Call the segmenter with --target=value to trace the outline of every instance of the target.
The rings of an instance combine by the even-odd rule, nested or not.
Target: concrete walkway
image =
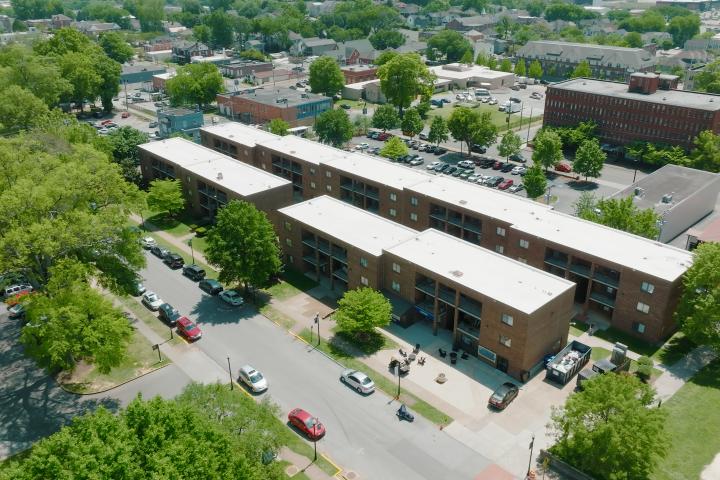
[[[716,358],[716,353],[707,346],[698,347],[680,361],[669,367],[659,376],[653,385],[657,392],[657,396],[661,401],[665,401],[672,397],[684,384],[700,370]]]

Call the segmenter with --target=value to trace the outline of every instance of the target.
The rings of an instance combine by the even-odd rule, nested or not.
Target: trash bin
[[[455,352],[450,352],[450,356],[451,364],[456,364],[457,360],[457,353]]]

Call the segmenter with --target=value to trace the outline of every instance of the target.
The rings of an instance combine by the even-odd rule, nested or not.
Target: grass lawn
[[[127,356],[121,364],[113,369],[107,374],[102,374],[91,364],[83,364],[78,366],[72,376],[60,379],[67,390],[77,393],[94,393],[108,389],[128,381],[152,370],[162,367],[171,362],[165,357],[159,362],[157,352],[152,350],[150,342],[141,334],[135,332],[128,346]]]
[[[364,371],[373,381],[378,388],[390,396],[394,397],[397,392],[397,386],[396,382],[369,368],[367,365],[341,350],[335,345],[324,340],[322,340],[318,348],[339,361],[346,367]],[[452,422],[452,418],[436,408],[407,391],[403,389],[401,391],[401,400],[409,406],[416,412],[437,425],[446,425]],[[299,335],[308,342],[310,341],[310,329],[305,329]]]
[[[587,331],[589,327],[587,324],[580,322],[571,322],[570,325],[569,331],[570,335],[577,337],[581,336],[583,333]]]
[[[264,290],[274,298],[281,300],[286,299],[316,287],[318,283],[304,275],[299,271],[286,266],[284,271],[281,275],[281,280],[282,281]]]
[[[456,104],[449,104],[451,105],[459,105],[471,108],[480,112],[490,112],[491,116],[491,121],[501,130],[508,125],[506,121],[508,117],[506,113],[498,111],[498,105],[492,105],[469,103]],[[425,123],[429,126],[431,124],[433,116],[439,116],[447,120],[455,109],[450,105],[437,109],[432,109],[428,114],[428,118]],[[510,115],[510,127],[513,128],[520,126],[520,113],[515,113]],[[543,117],[535,116],[531,119],[523,114],[522,125],[527,126],[529,122],[535,122]]]
[[[158,230],[162,230],[174,236],[181,237],[191,233],[190,224],[194,223],[193,218],[186,214],[182,214],[175,218],[171,218],[162,213],[149,212],[145,218],[145,224],[147,229],[151,231]]]
[[[662,460],[651,476],[652,480],[698,479],[705,465],[709,464],[720,450],[720,399],[720,360],[716,360],[699,372],[668,401],[661,406],[668,412],[667,430],[670,440],[670,447],[666,458]]]
[[[654,361],[668,366],[676,363],[698,346],[688,338],[681,332],[677,332],[659,349],[651,357]]]

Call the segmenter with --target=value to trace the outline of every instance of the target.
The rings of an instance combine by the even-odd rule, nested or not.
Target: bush
[[[207,235],[207,228],[203,227],[198,227],[194,230],[196,237],[201,238]]]
[[[650,378],[652,374],[652,370],[654,365],[653,360],[646,356],[640,356],[637,361],[638,365],[637,369],[636,374],[643,382],[647,382]]]

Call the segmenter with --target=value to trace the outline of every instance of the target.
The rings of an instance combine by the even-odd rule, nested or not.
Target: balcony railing
[[[435,291],[436,287],[435,282],[428,280],[416,283],[415,288],[420,291],[432,297],[436,296],[435,295]]]
[[[607,275],[596,270],[593,274],[593,279],[598,282],[603,284],[617,289],[619,285],[619,278]]]
[[[568,261],[567,258],[552,256],[550,256],[545,258],[545,263],[564,269],[568,269],[567,268]]]
[[[460,304],[458,307],[459,310],[478,319],[479,320],[481,318],[482,306],[474,302],[469,302],[471,301],[466,300],[461,297]]]
[[[472,325],[468,323],[464,322],[460,322],[458,325],[457,330],[467,335],[479,340],[480,332],[480,328],[478,327],[476,328]]]
[[[614,309],[615,307],[615,300],[601,293],[597,292],[590,292],[590,299],[596,302]]]
[[[333,276],[334,276],[339,279],[346,283],[348,282],[348,278],[347,273],[348,272],[343,269],[338,269],[334,271],[333,272]]]
[[[321,252],[327,255],[331,254],[330,244],[320,241],[317,245],[317,249]]]
[[[446,288],[441,286],[439,290],[439,298],[448,304],[453,305],[455,304],[455,291]]]
[[[310,237],[307,237],[302,239],[302,243],[314,249],[317,249],[317,243],[314,238]]]
[[[332,251],[332,257],[337,260],[343,263],[347,263],[347,253],[345,250],[335,246],[333,246]]]
[[[590,267],[586,266],[587,265],[577,264],[571,263],[568,267],[570,271],[580,276],[587,277],[585,278],[590,278]]]

